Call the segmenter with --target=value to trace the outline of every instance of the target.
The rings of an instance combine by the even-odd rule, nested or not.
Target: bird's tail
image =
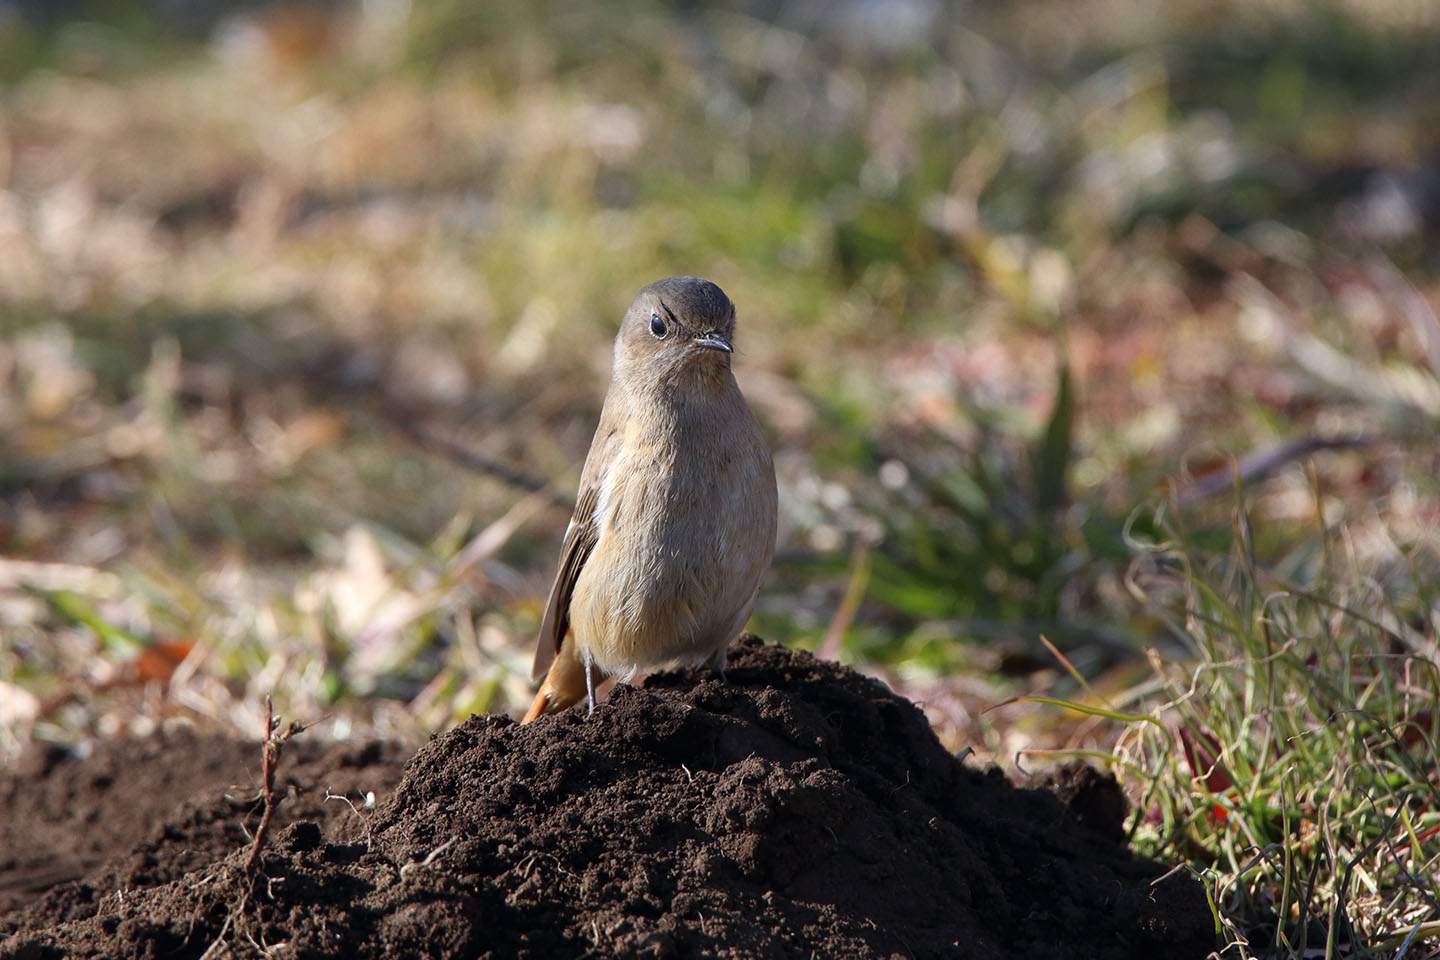
[[[589,692],[587,685],[585,665],[577,654],[572,635],[567,634],[543,681],[537,696],[521,722],[525,725],[541,716],[556,713],[586,698]]]

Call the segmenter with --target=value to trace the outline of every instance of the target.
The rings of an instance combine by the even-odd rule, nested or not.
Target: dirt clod
[[[284,942],[288,956],[954,957],[1201,958],[1212,946],[1206,898],[1194,881],[1132,856],[1114,834],[1116,791],[1086,780],[1079,794],[1100,801],[1073,809],[1048,790],[1016,788],[996,774],[967,767],[944,751],[916,707],[851,671],[745,637],[734,651],[727,681],[671,673],[617,691],[589,720],[576,710],[523,727],[504,717],[477,717],[432,740],[413,757],[393,791],[393,759],[378,751],[373,769],[342,764],[357,753],[293,743],[278,771],[290,797],[277,807],[275,833],[249,874],[242,822],[254,822],[259,809],[237,810],[219,782],[183,803],[121,857],[0,916],[0,957],[174,956],[250,956]],[[326,789],[373,789],[384,799],[363,825],[343,803],[323,803]],[[85,762],[60,761],[34,776],[77,784]],[[0,779],[0,793],[27,789],[19,770]],[[0,860],[0,891],[11,875]]]

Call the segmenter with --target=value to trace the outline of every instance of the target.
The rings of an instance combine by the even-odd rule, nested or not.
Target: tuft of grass
[[[1085,701],[1036,698],[1118,722],[1122,730],[1109,759],[1141,797],[1130,831],[1140,850],[1158,858],[1185,860],[1210,892],[1223,958],[1440,957],[1436,912],[1440,902],[1440,673],[1436,639],[1440,613],[1430,586],[1440,554],[1424,540],[1398,550],[1388,570],[1359,560],[1347,525],[1326,526],[1284,575],[1256,562],[1250,520],[1243,507],[1236,512],[1231,547],[1219,553],[1198,548],[1174,516],[1157,525],[1163,536],[1140,543],[1129,583],[1190,653],[1180,660],[1151,653],[1153,680],[1126,697]]]

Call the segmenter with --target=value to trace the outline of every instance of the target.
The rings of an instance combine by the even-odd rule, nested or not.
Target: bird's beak
[[[717,332],[712,332],[694,337],[694,342],[701,347],[722,351],[726,353],[733,353],[733,348],[729,339]]]

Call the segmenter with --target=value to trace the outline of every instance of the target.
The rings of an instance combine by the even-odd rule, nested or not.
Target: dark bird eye
[[[664,321],[657,313],[652,313],[650,324],[650,329],[653,335],[658,339],[664,339],[668,332],[667,326]]]

